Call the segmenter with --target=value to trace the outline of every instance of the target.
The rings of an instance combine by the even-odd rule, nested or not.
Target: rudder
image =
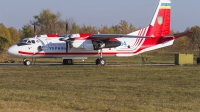
[[[170,24],[171,18],[170,20],[171,12],[171,1],[169,0],[160,0],[159,4],[158,5],[157,9],[151,22],[149,26],[149,28],[147,32],[146,36],[158,37],[168,35],[170,34]]]

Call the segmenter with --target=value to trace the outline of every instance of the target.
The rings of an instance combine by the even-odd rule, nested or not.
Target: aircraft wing
[[[119,34],[94,34],[89,37],[93,39],[98,39],[99,40],[104,39],[117,38],[153,38],[149,36],[139,36],[133,35]]]

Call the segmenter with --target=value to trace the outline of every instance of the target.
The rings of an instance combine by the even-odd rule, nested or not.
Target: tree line
[[[133,26],[133,25],[124,20],[121,20],[118,25],[106,26],[102,26],[99,28],[89,25],[79,25],[72,19],[61,20],[61,14],[59,13],[53,13],[48,9],[44,9],[46,10],[42,10],[40,14],[36,15],[33,16],[33,20],[32,20],[27,24],[22,27],[22,29],[18,30],[13,27],[8,28],[2,23],[0,23],[0,53],[5,53],[8,47],[18,42],[23,38],[31,37],[35,36],[36,33],[37,35],[44,34],[50,34],[55,33],[62,34],[66,34],[66,24],[68,24],[68,29],[69,29],[67,33],[71,34],[74,33],[95,33],[95,34],[99,33],[108,34],[106,33],[115,34],[126,34],[135,31],[140,28],[137,28]],[[164,50],[168,51],[172,51],[174,52],[179,51],[192,52],[196,52],[200,46],[200,26],[195,26],[186,29],[190,29],[194,31],[194,33],[185,37],[176,40],[174,45],[166,48]],[[35,35],[34,33],[34,29],[36,29],[36,30]],[[173,29],[172,31],[171,30],[172,34],[174,33]],[[35,24],[35,28],[34,27]]]

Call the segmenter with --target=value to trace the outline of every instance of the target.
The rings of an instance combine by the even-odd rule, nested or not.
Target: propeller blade
[[[36,36],[36,27],[34,23],[34,36]]]
[[[69,43],[67,41],[66,43],[66,56],[68,53],[69,47]]]
[[[68,32],[68,22],[66,25],[66,35]]]

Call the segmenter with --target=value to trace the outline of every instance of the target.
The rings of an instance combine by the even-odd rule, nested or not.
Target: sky
[[[153,16],[158,4],[159,0],[1,0],[0,5],[0,23],[3,23],[7,27],[13,27],[17,29],[22,29],[23,26],[30,23],[30,20],[34,20],[33,16],[38,15],[45,9],[50,9],[52,13],[57,13],[57,12],[61,13],[61,19],[64,20],[68,19],[72,19],[79,25],[89,25],[100,28],[102,26],[106,25],[108,26],[120,24],[120,20],[124,20],[132,24],[137,28],[144,27],[148,26]],[[200,10],[199,3],[200,5],[200,0],[172,0],[171,28],[175,31],[185,31],[187,27],[191,27],[196,25],[200,26]]]

